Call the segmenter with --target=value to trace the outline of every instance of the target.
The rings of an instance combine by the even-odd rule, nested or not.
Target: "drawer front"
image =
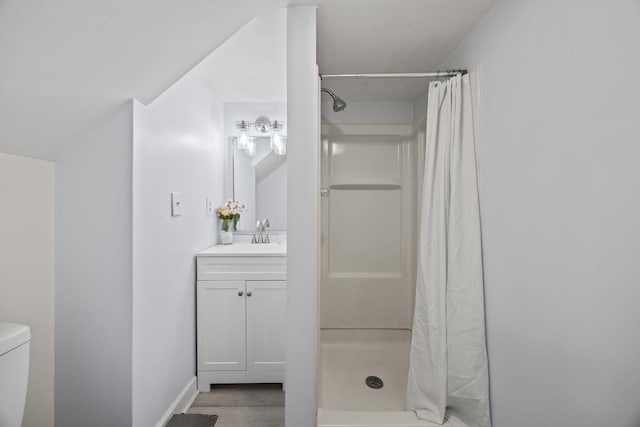
[[[197,280],[286,280],[286,257],[221,257],[217,256],[215,257],[197,257]]]

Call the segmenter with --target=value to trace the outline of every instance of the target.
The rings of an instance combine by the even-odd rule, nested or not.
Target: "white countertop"
[[[235,243],[227,245],[216,245],[195,254],[199,257],[208,256],[287,256],[287,247],[286,243],[250,244],[252,243]]]

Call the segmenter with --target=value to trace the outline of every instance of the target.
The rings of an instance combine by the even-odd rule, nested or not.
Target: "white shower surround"
[[[378,260],[387,255],[395,259],[398,264],[384,262],[373,265],[360,261],[351,266],[351,272],[342,271],[349,266],[341,262],[332,264],[327,252],[323,250],[321,302],[321,328],[319,344],[318,408],[317,427],[433,427],[437,425],[417,419],[415,413],[405,410],[405,399],[411,335],[410,330],[415,281],[415,237],[417,197],[420,187],[417,177],[422,166],[418,160],[424,155],[425,121],[421,116],[412,124],[413,117],[407,117],[405,105],[398,104],[376,123],[356,111],[345,111],[342,116],[332,115],[330,119],[345,121],[323,126],[323,151],[333,143],[343,158],[334,165],[323,164],[323,185],[356,188],[374,175],[376,185],[396,186],[403,204],[402,219],[397,220],[392,227],[400,226],[401,235],[386,232],[374,233],[373,242],[364,236],[368,243],[348,243],[343,235],[339,238],[348,247],[341,247],[339,257],[349,257],[350,252],[363,250],[378,241],[392,240],[389,245],[403,254],[387,254],[383,248],[370,248]],[[364,229],[370,228],[386,206],[371,206],[364,210],[374,210],[373,219],[366,215],[358,221],[368,224]],[[370,375],[380,376],[384,382],[383,389],[375,390],[366,387],[365,378]],[[344,197],[334,194],[337,205],[346,206]],[[368,152],[363,145],[368,139],[373,145]],[[368,165],[358,165],[365,154]],[[330,283],[341,279],[347,279],[340,285]],[[365,108],[370,106],[352,105],[352,109]],[[323,218],[330,211],[324,205]],[[336,230],[345,232],[345,223]],[[323,234],[328,229],[323,219]],[[326,277],[333,275],[328,287]],[[349,148],[348,143],[362,146]],[[343,163],[348,158],[350,167]],[[367,198],[371,204],[376,198]]]
[[[406,410],[406,397],[411,339],[410,326],[395,326],[382,320],[369,324],[356,320],[362,315],[363,307],[351,290],[341,293],[339,306],[355,300],[351,306],[351,314],[344,312],[340,320],[335,317],[336,307],[327,307],[335,298],[321,298],[321,330],[319,344],[318,427],[433,427],[438,426],[459,427],[473,425],[473,420],[461,419],[458,413],[448,413],[444,425],[418,419],[414,411]],[[323,139],[332,132],[341,134],[382,135],[400,135],[407,147],[402,167],[403,185],[411,189],[404,194],[412,199],[408,205],[415,212],[416,218],[405,217],[406,226],[411,230],[405,240],[415,249],[403,258],[404,272],[410,276],[412,292],[415,292],[416,242],[414,238],[420,213],[419,196],[422,192],[422,176],[426,138],[426,111],[414,106],[413,124],[382,125],[369,122],[361,123],[348,122],[357,114],[349,114],[344,123],[323,126]],[[365,377],[375,375],[383,379],[385,386],[379,390],[369,389],[365,383]],[[377,301],[370,290],[367,294],[356,293],[364,299]],[[324,263],[322,293],[326,291],[325,279],[329,271]],[[425,93],[415,100],[416,105],[426,100]],[[331,115],[330,120],[339,119],[343,116]],[[323,186],[332,181],[325,176]],[[323,175],[328,172],[323,166]],[[413,294],[410,302],[413,309]],[[367,329],[363,328],[386,328],[382,329]]]

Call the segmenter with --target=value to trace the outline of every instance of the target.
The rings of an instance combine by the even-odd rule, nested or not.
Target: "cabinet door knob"
[[[251,297],[252,296],[252,292],[250,291],[248,292],[247,293],[247,297]]]
[[[243,296],[244,292],[243,291],[239,291],[238,294],[238,296]]]

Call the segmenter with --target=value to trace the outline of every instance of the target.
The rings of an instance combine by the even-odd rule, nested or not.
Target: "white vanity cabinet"
[[[286,246],[273,244],[267,245],[239,244],[241,245],[215,246],[197,254],[197,346],[198,390],[208,392],[212,383],[284,382],[286,290]]]

